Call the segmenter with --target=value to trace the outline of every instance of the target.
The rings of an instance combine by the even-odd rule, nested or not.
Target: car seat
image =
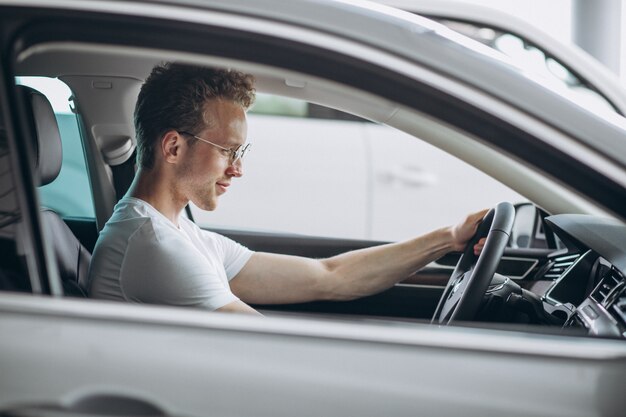
[[[50,103],[44,95],[29,87],[20,85],[19,89],[30,109],[27,113],[27,119],[29,123],[32,141],[32,153],[31,168],[35,173],[35,181],[37,186],[42,186],[50,183],[56,179],[60,171],[62,163],[62,145],[60,133],[54,112]],[[53,250],[65,294],[71,296],[86,297],[87,291],[88,270],[91,254],[80,242],[57,213],[48,208],[42,207],[41,212],[42,225],[45,235],[49,238],[54,238]]]

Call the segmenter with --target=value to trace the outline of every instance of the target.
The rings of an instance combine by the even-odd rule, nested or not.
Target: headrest
[[[47,98],[39,92],[27,86],[19,85],[18,88],[29,108],[27,110],[27,119],[30,125],[30,133],[34,160],[33,164],[36,174],[35,180],[39,186],[48,184],[54,180],[58,175],[60,171],[62,163],[62,147],[60,134],[56,118],[51,105]]]

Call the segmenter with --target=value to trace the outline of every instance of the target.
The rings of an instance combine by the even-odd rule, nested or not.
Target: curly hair
[[[180,131],[197,132],[205,128],[210,121],[205,120],[204,108],[207,102],[212,99],[222,99],[231,100],[248,110],[255,98],[254,79],[252,75],[243,73],[238,71],[194,66],[177,63],[167,63],[154,67],[141,88],[134,112],[134,120],[137,142],[137,162],[140,167],[149,169],[154,166],[155,146],[164,133],[172,129]]]

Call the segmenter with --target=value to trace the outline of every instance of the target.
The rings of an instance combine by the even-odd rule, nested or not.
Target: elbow
[[[341,270],[333,263],[331,259],[320,261],[324,267],[324,272],[318,286],[319,290],[320,300],[327,301],[351,301],[360,298],[365,295],[354,292],[355,286],[350,283],[349,277],[344,275]]]

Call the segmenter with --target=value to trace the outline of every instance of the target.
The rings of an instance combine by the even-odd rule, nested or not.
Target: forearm
[[[463,250],[486,211],[481,211],[468,216],[463,223],[453,227],[439,229],[412,240],[354,251],[323,260],[318,260],[300,257],[265,253],[255,253],[240,272],[230,281],[231,290],[244,302],[254,304],[274,304],[297,303],[315,300],[347,300],[377,293],[404,279],[417,270],[453,250]]]
[[[352,299],[377,293],[408,277],[412,273],[449,252],[453,249],[453,235],[450,228],[442,228],[412,240],[359,250],[350,252],[320,261],[325,265],[328,272],[324,279],[325,298],[339,300]]]

